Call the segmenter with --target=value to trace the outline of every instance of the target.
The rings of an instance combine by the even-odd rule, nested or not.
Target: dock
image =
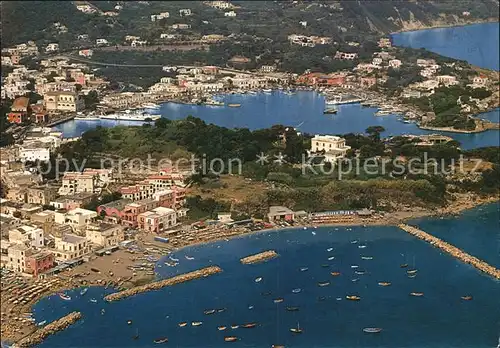
[[[77,115],[72,115],[56,120],[55,120],[47,124],[46,127],[53,127],[57,125],[61,124],[74,119],[76,116]]]
[[[469,264],[481,271],[497,279],[500,279],[500,270],[490,265],[484,261],[477,258],[446,242],[436,237],[431,235],[424,231],[412,226],[404,224],[400,224],[398,227],[410,234],[420,239],[425,241],[438,248],[446,252],[465,263]]]
[[[12,346],[16,348],[19,347],[29,347],[34,346],[42,342],[47,337],[65,329],[79,320],[82,316],[80,312],[71,312],[71,313],[54,321],[42,328],[38,330],[23,338]]]
[[[109,302],[120,300],[140,293],[147,292],[153,290],[158,290],[164,287],[170,286],[189,281],[213,275],[222,272],[222,269],[217,266],[213,266],[178,275],[171,278],[165,279],[160,281],[154,282],[111,294],[103,298]]]
[[[273,250],[269,250],[263,252],[245,257],[241,259],[240,260],[242,264],[252,264],[266,261],[277,257],[280,255]]]

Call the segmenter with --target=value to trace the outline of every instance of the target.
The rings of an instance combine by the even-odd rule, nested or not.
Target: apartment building
[[[30,248],[40,248],[44,246],[44,233],[42,229],[37,227],[25,225],[22,225],[8,231],[9,242],[13,244],[20,244],[28,246]]]
[[[50,250],[55,256],[56,261],[68,261],[76,259],[83,256],[87,254],[91,251],[90,246],[86,238],[82,237],[72,234],[65,234],[61,237],[55,237],[55,248]]]
[[[57,190],[55,187],[40,186],[36,187],[29,187],[27,190],[27,203],[33,204],[44,205],[48,205],[51,201],[55,199],[57,195]]]
[[[38,277],[38,275],[54,267],[54,254],[45,250],[43,250],[36,253],[32,253],[25,257],[25,273],[29,274],[35,277]]]
[[[148,232],[160,233],[173,226],[176,224],[176,214],[175,210],[169,208],[159,207],[149,211],[148,211],[138,215],[138,227]]]
[[[89,242],[95,245],[106,247],[117,245],[124,240],[124,230],[123,226],[114,224],[102,223],[96,224],[91,224],[87,226],[86,233],[86,237]]]
[[[54,91],[48,92],[44,95],[44,102],[46,109],[49,113],[68,112],[78,112],[84,110],[84,101],[78,93],[69,91]]]
[[[59,195],[65,195],[83,192],[88,192],[93,193],[96,189],[96,175],[92,174],[88,174],[77,172],[65,172],[62,181],[62,185],[59,190]]]
[[[77,208],[66,212],[55,212],[54,219],[56,223],[68,225],[72,227],[74,231],[83,231],[88,224],[95,222],[97,216],[97,212],[81,208]]]

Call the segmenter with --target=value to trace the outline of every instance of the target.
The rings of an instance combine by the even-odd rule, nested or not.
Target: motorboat
[[[239,325],[231,325],[231,329],[238,329],[239,327]]]
[[[241,104],[237,103],[230,103],[226,105],[229,107],[241,107]]]
[[[267,93],[271,93],[272,91],[272,89],[262,89],[262,92]]]
[[[228,336],[224,338],[224,341],[227,342],[234,342],[238,340],[238,338],[234,336]]]
[[[469,295],[465,296],[462,296],[461,299],[467,301],[469,301],[473,299],[473,297]]]
[[[417,297],[421,297],[425,294],[424,293],[420,292],[411,292],[410,295],[413,296]]]
[[[255,279],[255,282],[261,282],[262,281],[262,277],[259,277]]]
[[[187,324],[187,322],[182,322],[177,325],[180,327],[185,327]]]
[[[215,313],[217,311],[214,309],[210,309],[212,310],[205,310],[204,313],[206,315],[210,315]]]
[[[192,326],[201,326],[202,324],[202,322],[192,322],[192,324],[191,322]]]
[[[366,260],[371,260],[374,258],[370,256],[362,256],[361,259]]]
[[[383,286],[389,286],[392,284],[389,282],[379,282],[378,285]]]
[[[299,269],[301,270],[299,271],[303,272],[308,270],[308,268],[307,267],[303,267]]]
[[[225,326],[218,326],[218,330],[221,331],[227,330],[225,329],[228,327]]]
[[[331,275],[334,276],[338,276],[342,273],[338,272],[331,272]]]
[[[297,323],[297,328],[292,328],[289,330],[293,333],[298,334],[300,334],[304,331],[300,328],[299,323]]]
[[[318,282],[318,286],[320,287],[324,287],[330,285],[330,282],[326,281],[328,282]]]
[[[257,323],[248,323],[246,324],[242,324],[241,327],[244,328],[253,328],[257,326]]]
[[[336,257],[332,256],[327,259],[330,261],[336,259],[334,258]]]
[[[186,260],[194,260],[194,257],[190,257],[186,255],[186,257],[185,255]]]
[[[407,274],[415,274],[419,271],[415,269],[411,269],[413,270],[409,270],[408,269]]]
[[[382,328],[373,328],[369,327],[371,328],[365,328],[364,327],[363,332],[368,333],[380,333],[382,330]]]
[[[347,295],[346,298],[348,300],[355,301],[359,301],[361,298],[359,296],[353,295]]]
[[[168,338],[164,337],[165,338],[161,338],[153,340],[154,343],[157,344],[161,344],[166,343],[168,342]]]
[[[300,293],[302,290],[299,288],[295,288],[297,289],[293,289],[292,292],[293,293]]]
[[[299,307],[286,307],[286,310],[289,311],[299,311]]]
[[[82,296],[86,294],[88,290],[88,288],[85,288],[80,291],[80,295]]]
[[[69,301],[71,300],[71,297],[70,296],[63,293],[59,293],[59,296],[62,300]]]
[[[284,299],[282,298],[276,298],[278,299],[274,299],[273,302],[276,303],[280,303],[284,301]]]
[[[326,250],[329,252],[333,251],[333,247],[332,249],[331,247]]]
[[[142,104],[141,107],[145,109],[159,109],[160,107],[160,105],[153,103],[144,103],[146,104]]]

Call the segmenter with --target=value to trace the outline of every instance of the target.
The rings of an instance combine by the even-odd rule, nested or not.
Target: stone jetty
[[[216,266],[213,266],[178,275],[170,278],[140,286],[139,286],[122,291],[111,294],[103,298],[107,301],[110,302],[118,300],[141,293],[153,290],[158,290],[164,287],[174,285],[185,282],[204,277],[206,277],[222,272],[222,269]]]
[[[240,260],[242,264],[251,264],[255,263],[262,262],[278,257],[280,255],[273,250],[269,250],[263,252],[245,257],[241,259]]]
[[[446,242],[419,229],[415,227],[404,224],[400,224],[398,227],[416,237],[423,240],[440,249],[450,254],[461,261],[471,265],[483,272],[497,279],[500,279],[500,270],[477,258]]]
[[[67,315],[53,322],[25,337],[13,345],[13,347],[29,347],[34,346],[42,342],[47,337],[65,329],[80,319],[82,316],[80,312],[72,312]]]

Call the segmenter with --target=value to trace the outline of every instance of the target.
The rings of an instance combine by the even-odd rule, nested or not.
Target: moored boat
[[[185,258],[188,260],[194,260],[194,257],[190,257],[186,255],[185,254]]]
[[[164,337],[165,338],[161,338],[153,340],[154,343],[156,344],[160,344],[168,342],[168,338]]]
[[[296,328],[292,328],[289,330],[293,333],[297,334],[301,334],[303,331],[300,327],[299,323],[297,323],[297,327]]]
[[[177,325],[180,327],[185,327],[187,324],[187,322],[182,322]]]
[[[89,302],[96,303],[97,303],[97,300],[94,298],[93,298],[89,300],[91,301]]]
[[[378,285],[383,286],[389,286],[392,284],[389,282],[379,282]]]
[[[359,301],[361,298],[359,296],[353,295],[347,295],[346,298],[348,300],[355,301]]]
[[[80,291],[80,295],[82,296],[86,294],[88,290],[88,288],[85,288]]]
[[[413,296],[417,297],[421,297],[425,294],[422,292],[411,292],[410,295]]]
[[[301,289],[299,288],[295,288],[297,289],[293,289],[292,292],[293,293],[300,293],[301,291]]]
[[[241,104],[237,103],[230,103],[226,105],[229,107],[241,107]]]
[[[407,274],[416,274],[418,270],[414,269],[410,270],[409,271],[408,269]]]
[[[289,311],[299,311],[299,307],[286,307],[286,310]]]
[[[301,267],[300,270],[302,272],[306,271],[309,269],[306,267]]]
[[[67,301],[71,300],[71,297],[70,296],[63,293],[59,293],[59,297],[63,300]]]
[[[202,325],[202,322],[192,322],[192,326],[198,326]]]
[[[365,328],[364,327],[363,332],[368,333],[380,333],[382,330],[382,328]]]
[[[221,331],[227,330],[225,329],[228,327],[225,326],[218,326],[218,330]]]
[[[206,315],[210,315],[215,313],[216,311],[215,309],[211,309],[209,310],[205,310],[204,313]]]
[[[331,272],[332,277],[333,276],[338,276],[342,274],[339,272]]]
[[[330,285],[330,282],[326,281],[327,282],[318,282],[318,286],[320,287],[324,287]]]
[[[473,297],[469,295],[465,296],[462,296],[461,299],[464,300],[468,301],[473,299]]]
[[[45,321],[42,321],[36,324],[38,326],[42,326],[46,324],[47,322],[47,320],[43,320]]]
[[[276,298],[278,299],[274,299],[273,302],[276,303],[280,303],[284,301],[284,299],[282,298]]]
[[[259,277],[255,279],[255,282],[261,282],[262,281],[262,277]]]
[[[238,338],[234,336],[228,336],[224,338],[224,341],[227,342],[234,342],[238,340]]]
[[[242,328],[253,328],[257,326],[257,323],[249,323],[241,325]]]
[[[403,268],[407,268],[408,266],[408,264],[404,263],[406,264],[401,264],[400,267]]]
[[[239,325],[231,325],[231,329],[238,329],[239,327]]]

